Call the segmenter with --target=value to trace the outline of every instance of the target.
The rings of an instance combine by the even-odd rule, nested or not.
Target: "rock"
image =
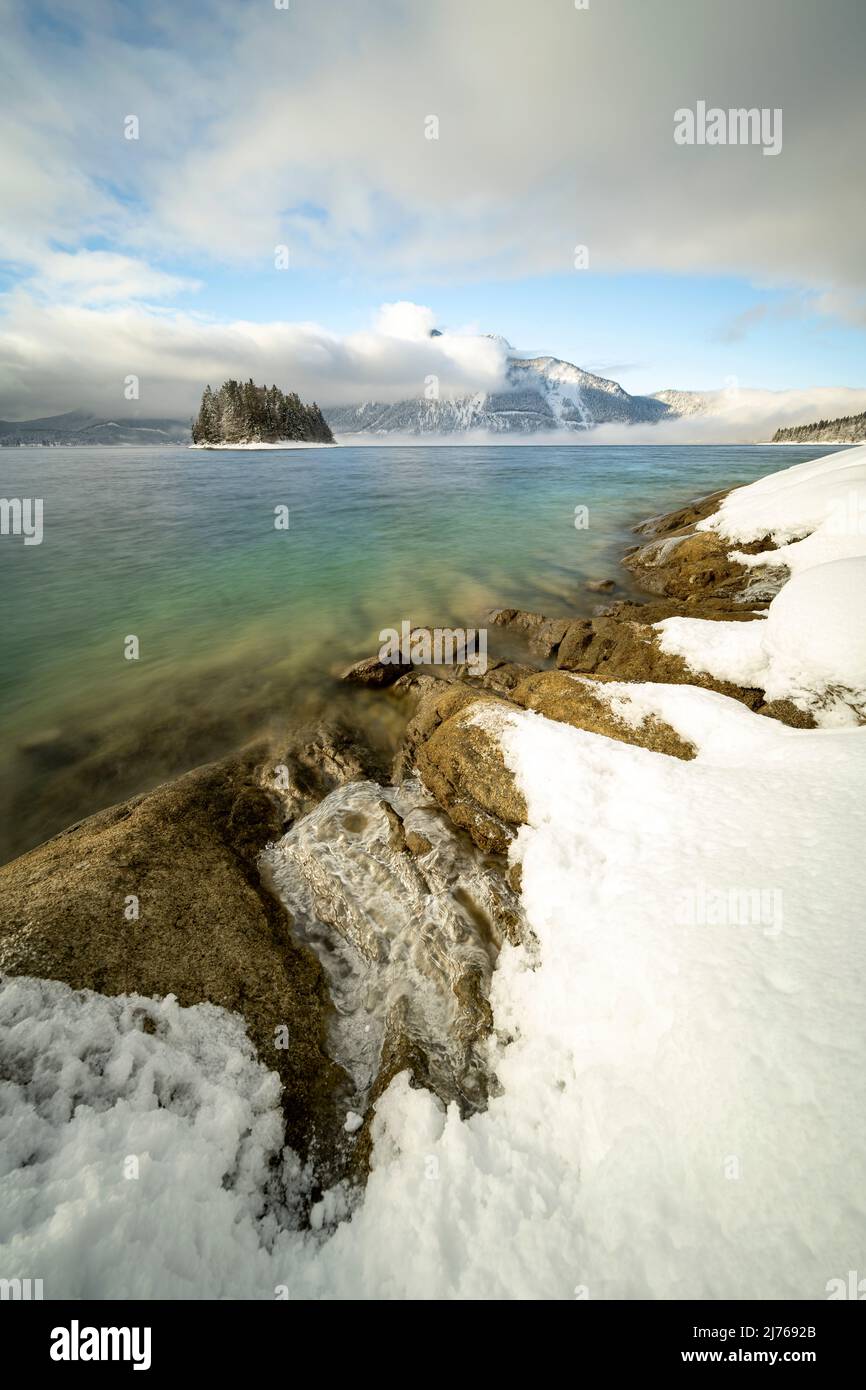
[[[612,592],[617,585],[613,579],[588,581],[585,587],[589,592],[598,593],[607,593]]]
[[[422,780],[455,824],[467,831],[478,847],[486,852],[505,853],[518,826],[526,821],[526,805],[510,771],[506,767],[498,741],[490,732],[472,720],[478,697],[462,702],[455,712],[442,719],[417,747],[415,761]]]
[[[387,779],[386,766],[362,741],[357,732],[339,720],[319,720],[294,728],[279,749],[262,769],[262,778],[265,788],[279,798],[283,809],[283,826],[309,811],[332,790],[350,781],[366,779]]]
[[[515,703],[553,719],[587,731],[683,759],[692,759],[695,755],[694,747],[679,736],[673,728],[657,718],[649,718],[634,727],[615,715],[604,695],[604,686],[593,688],[592,682],[576,679],[562,671],[545,671],[529,678],[516,688],[512,697]]]
[[[633,528],[635,533],[656,537],[683,532],[694,528],[697,522],[715,513],[731,489],[725,489],[699,498],[672,512],[644,520]]]
[[[485,676],[478,678],[465,677],[476,682],[481,689],[507,697],[515,686],[538,669],[530,664],[497,660],[489,663]]]
[[[396,757],[394,768],[394,780],[399,782],[415,768],[418,749],[439,725],[465,706],[484,698],[496,698],[492,692],[462,684],[434,680],[431,685],[423,687],[421,695],[412,717],[407,724],[402,745]]]
[[[763,702],[763,693],[758,689],[742,687],[691,671],[681,657],[662,652],[658,644],[657,635],[651,626],[610,616],[574,621],[561,644],[557,657],[557,668],[602,679],[631,682],[658,682],[695,685],[730,696],[756,710]]]
[[[377,657],[369,657],[353,664],[342,672],[340,679],[348,683],[377,688],[383,688],[392,685],[408,672],[412,670],[411,664],[385,664]]]
[[[544,657],[549,657],[555,652],[563,636],[569,625],[570,619],[550,619],[537,612],[507,608],[492,610],[488,616],[488,620],[495,624],[526,634],[530,650]]]
[[[708,593],[729,595],[733,599],[745,586],[749,573],[744,565],[730,558],[726,542],[714,531],[692,531],[682,535],[662,536],[630,552],[622,562],[633,574],[638,583],[649,592],[683,600]]]
[[[818,727],[812,714],[799,708],[790,699],[779,699],[762,704],[755,712],[776,719],[783,723],[792,727],[805,729]]]
[[[55,980],[111,996],[131,992],[160,997],[173,993],[184,1006],[209,1001],[242,1014],[261,1061],[278,1071],[282,1083],[287,1142],[302,1155],[309,1154],[314,1132],[322,1152],[339,1125],[339,1098],[347,1079],[324,1050],[328,994],[320,965],[310,950],[293,939],[290,919],[261,883],[255,859],[259,850],[282,831],[283,814],[277,797],[262,788],[262,749],[201,768],[175,781],[88,818],[0,869],[0,969]],[[288,1048],[277,1047],[275,1029],[287,1028]]]
[[[697,523],[716,512],[727,492],[718,492],[664,516],[650,519],[633,529],[653,539],[628,553],[622,561],[646,591],[687,602],[705,602],[711,597],[725,602],[731,607],[769,602],[785,581],[786,571],[768,566],[755,571],[732,559],[728,549],[754,554],[775,548],[770,537],[733,547],[714,530],[696,530]]]
[[[433,847],[430,840],[423,834],[413,831],[409,831],[405,836],[405,842],[407,850],[418,858],[430,853]]]
[[[336,790],[265,853],[262,865],[268,881],[294,919],[295,929],[316,951],[329,978],[334,1006],[329,1041],[332,1056],[354,1079],[353,1108],[366,1112],[379,1084],[388,1050],[412,1051],[414,1075],[446,1101],[456,1100],[466,1112],[485,1102],[489,1077],[484,1058],[475,1046],[490,1032],[491,1014],[487,996],[492,969],[503,940],[522,940],[523,913],[501,865],[488,861],[465,836],[456,831],[418,779],[407,779],[399,787],[383,788],[372,782],[358,782]],[[413,843],[422,854],[406,853]]]

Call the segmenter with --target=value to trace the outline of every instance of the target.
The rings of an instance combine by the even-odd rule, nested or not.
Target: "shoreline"
[[[462,1117],[488,1115],[488,1106],[508,1073],[520,1048],[495,1045],[504,979],[514,985],[515,960],[542,961],[560,948],[546,930],[538,897],[557,888],[549,837],[560,836],[558,855],[575,853],[574,836],[592,838],[593,821],[551,818],[537,784],[538,769],[552,756],[545,787],[568,756],[600,760],[604,787],[612,776],[674,779],[686,793],[688,769],[702,767],[707,726],[731,729],[732,747],[747,729],[756,747],[809,736],[824,715],[791,697],[690,664],[694,627],[738,646],[767,630],[769,609],[794,572],[765,558],[794,550],[762,531],[734,543],[720,522],[756,483],[702,497],[633,527],[638,542],[621,560],[646,598],[599,603],[593,617],[556,617],[515,609],[495,609],[490,621],[526,642],[526,659],[494,660],[476,677],[463,666],[384,668],[375,656],[354,664],[343,676],[363,700],[386,701],[403,711],[404,735],[393,767],[378,762],[355,723],[318,720],[278,744],[261,742],[76,824],[0,869],[6,920],[0,931],[0,969],[106,995],[175,996],[183,1012],[208,1001],[245,1018],[254,1058],[280,1075],[285,1140],[305,1160],[315,1152],[316,1190],[341,1183],[362,1190],[374,1160],[376,1115],[408,1073],[415,1093],[455,1107]],[[374,1009],[376,1064],[359,1066],[352,1032],[334,1034],[334,1010],[350,959],[372,993],[396,940],[412,940],[431,900],[452,914],[444,937],[432,936],[406,980],[402,1008]],[[144,924],[118,939],[114,905],[128,898],[130,864]],[[288,1010],[300,1052],[274,1057],[272,1034]],[[315,1225],[316,1198],[300,1198],[305,1222]],[[339,1010],[350,1022],[360,1005],[350,993]],[[628,806],[617,802],[610,813],[615,827]],[[436,1004],[412,1013],[421,995]],[[383,998],[394,990],[383,976]]]

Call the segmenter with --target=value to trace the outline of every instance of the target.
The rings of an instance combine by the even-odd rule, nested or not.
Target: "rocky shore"
[[[485,1107],[498,1088],[486,1043],[502,1026],[487,1002],[491,977],[503,941],[534,951],[520,901],[520,865],[508,862],[508,850],[527,817],[527,804],[482,710],[534,711],[549,720],[686,762],[696,755],[691,741],[654,713],[637,719],[604,689],[610,682],[699,686],[731,698],[755,713],[799,729],[813,726],[813,715],[788,699],[691,669],[683,657],[664,650],[655,624],[674,617],[743,623],[759,621],[787,578],[784,565],[749,566],[715,530],[697,529],[727,495],[718,493],[636,527],[641,540],[623,561],[648,597],[646,603],[601,602],[592,618],[496,609],[488,621],[525,641],[525,660],[492,661],[482,677],[460,664],[434,668],[384,666],[375,655],[353,665],[344,677],[400,709],[406,728],[394,765],[387,768],[348,724],[319,724],[296,730],[288,741],[260,744],[88,818],[0,869],[0,970],[112,995],[175,996],[182,1006],[207,1001],[241,1014],[260,1060],[280,1076],[286,1142],[314,1174],[310,1201],[339,1179],[363,1181],[368,1171],[375,1103],[398,1071],[468,1114]],[[741,556],[774,549],[770,535],[738,547]],[[373,1044],[356,1033],[373,1027]],[[599,598],[614,585],[600,578]],[[158,1026],[142,1013],[141,1028]]]

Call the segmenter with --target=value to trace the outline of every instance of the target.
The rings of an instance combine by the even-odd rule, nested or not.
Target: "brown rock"
[[[678,735],[675,730],[661,720],[650,716],[635,728],[616,717],[600,691],[587,682],[576,679],[562,671],[547,671],[528,678],[512,693],[514,702],[528,709],[534,710],[548,718],[594,733],[679,758],[690,759],[696,755],[694,747]]]
[[[384,688],[395,683],[399,678],[412,669],[411,665],[395,664],[386,664],[380,661],[378,657],[369,657],[353,664],[342,672],[340,679],[346,682],[376,688]]]
[[[632,682],[646,681],[693,685],[715,690],[738,700],[755,710],[763,703],[763,694],[759,689],[741,687],[690,670],[681,657],[661,652],[655,632],[651,626],[610,616],[601,616],[593,619],[580,620],[572,624],[559,648],[557,663],[558,668],[602,679]]]
[[[314,1129],[322,1141],[337,1122],[333,1103],[346,1078],[323,1051],[328,1000],[321,969],[311,952],[293,941],[289,916],[261,885],[255,861],[258,851],[281,831],[283,816],[277,797],[262,789],[261,750],[253,754],[197,769],[179,780],[90,817],[0,869],[0,967],[8,973],[35,975],[110,995],[131,992],[160,997],[172,993],[184,1006],[207,1000],[242,1014],[262,1062],[279,1071],[289,1144],[307,1154]],[[290,1048],[275,1046],[275,1029],[287,1026]],[[139,901],[139,919],[126,918],[133,897]]]
[[[526,821],[525,802],[505,764],[498,740],[484,728],[472,721],[473,707],[478,703],[476,697],[439,723],[416,750],[416,765],[424,783],[455,824],[467,831],[477,846],[486,852],[505,853],[513,837],[515,827]]]

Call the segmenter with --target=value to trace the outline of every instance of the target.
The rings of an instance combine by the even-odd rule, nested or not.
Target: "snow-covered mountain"
[[[131,444],[138,445],[163,445],[188,441],[190,430],[189,423],[182,420],[160,418],[107,420],[82,410],[75,410],[59,415],[21,421],[0,421],[0,447],[44,445],[61,446],[81,446]]]
[[[336,434],[436,434],[461,433],[474,430],[504,434],[586,430],[603,423],[652,423],[673,413],[665,402],[646,396],[632,396],[616,382],[585,371],[565,361],[548,356],[529,359],[508,357],[505,388],[492,392],[479,392],[459,397],[434,399],[418,398],[389,403],[374,402],[323,409],[326,420]]]

